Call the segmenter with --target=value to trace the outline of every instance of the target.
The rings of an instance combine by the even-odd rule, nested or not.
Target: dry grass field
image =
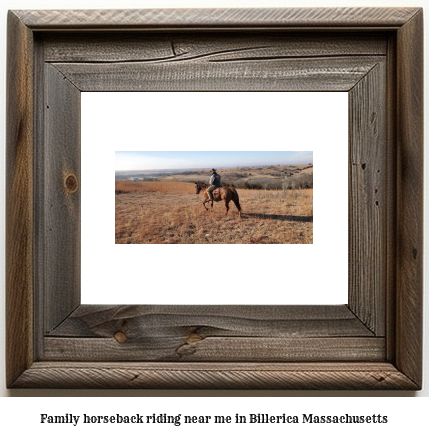
[[[119,180],[115,181],[115,243],[120,244],[253,244],[311,244],[313,240],[313,189],[291,190],[250,190],[238,189],[243,218],[239,218],[235,205],[231,201],[229,214],[225,216],[225,208],[223,202],[214,203],[213,211],[207,212],[202,205],[203,195],[196,195],[194,183],[168,182],[146,182]]]

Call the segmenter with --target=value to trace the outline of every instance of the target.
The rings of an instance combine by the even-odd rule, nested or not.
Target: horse
[[[221,187],[215,189],[212,194],[215,202],[223,200],[225,205],[226,211],[225,216],[228,214],[230,201],[233,201],[238,210],[240,218],[241,216],[241,207],[239,201],[239,197],[237,191],[232,187]],[[207,212],[209,210],[206,206],[206,203],[211,201],[211,207],[213,212],[213,201],[209,199],[207,189],[210,185],[200,182],[195,182],[197,196],[202,190],[204,194],[204,198],[203,205]]]

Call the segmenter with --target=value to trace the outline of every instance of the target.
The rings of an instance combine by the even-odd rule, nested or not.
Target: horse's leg
[[[209,195],[207,191],[205,191],[205,203],[208,202],[206,203],[210,203],[211,207],[212,212],[213,210],[213,202],[214,201],[210,200]],[[209,210],[208,208],[207,211]]]
[[[233,201],[235,205],[238,210],[239,217],[241,218],[241,207],[239,201],[238,195],[234,196],[233,195],[232,201]]]
[[[207,195],[208,194],[204,193],[204,198],[203,205],[207,212],[208,210],[208,209],[205,204],[208,200],[207,199]]]
[[[238,201],[233,200],[235,205],[236,206],[238,210],[238,214],[241,219],[241,206],[240,206]]]
[[[225,207],[226,207],[226,211],[225,216],[227,216],[229,209],[229,201],[231,200],[227,199],[224,199]]]

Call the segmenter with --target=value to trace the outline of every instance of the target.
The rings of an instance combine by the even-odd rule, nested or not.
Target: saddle
[[[215,200],[217,195],[220,195],[220,188],[217,188],[213,190],[212,193],[213,199]]]

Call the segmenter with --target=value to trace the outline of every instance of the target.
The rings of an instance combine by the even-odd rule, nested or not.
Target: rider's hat
[[[218,170],[214,169],[211,169],[211,172],[216,172]]]

